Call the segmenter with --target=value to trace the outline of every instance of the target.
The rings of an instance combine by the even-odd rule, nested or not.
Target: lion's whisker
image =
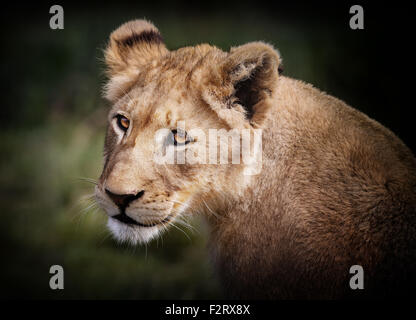
[[[98,181],[94,179],[85,177],[80,177],[78,178],[77,179],[77,180],[81,180],[79,181],[90,183],[94,185],[98,185]]]

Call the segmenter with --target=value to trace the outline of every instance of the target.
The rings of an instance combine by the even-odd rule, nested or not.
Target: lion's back
[[[362,265],[367,276],[365,293],[371,296],[378,295],[401,294],[397,290],[407,291],[416,283],[414,263],[416,256],[416,161],[411,151],[388,129],[337,99],[323,93],[306,84],[283,77],[282,95],[277,102],[274,116],[265,132],[265,146],[274,146],[266,152],[265,169],[270,171],[275,183],[276,206],[275,215],[284,215],[279,220],[280,227],[284,229],[285,241],[293,245],[299,253],[289,264],[288,272],[303,275],[310,285],[321,286],[323,294],[336,295],[331,288],[346,287],[344,294],[351,292],[348,285],[349,269],[352,265]],[[334,274],[323,274],[325,268]],[[267,158],[277,160],[269,162],[269,168]],[[391,288],[398,288],[393,294]]]

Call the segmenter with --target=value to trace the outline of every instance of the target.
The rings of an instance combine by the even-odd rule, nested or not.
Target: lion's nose
[[[116,194],[112,192],[107,189],[105,189],[106,194],[110,197],[113,202],[120,208],[126,208],[129,204],[131,202],[143,196],[144,192],[144,190],[141,191],[136,194]]]

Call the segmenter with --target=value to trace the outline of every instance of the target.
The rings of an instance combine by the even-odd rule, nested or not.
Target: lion
[[[146,243],[186,215],[203,214],[210,225],[210,254],[228,297],[259,299],[321,299],[393,297],[407,296],[415,285],[416,223],[416,159],[406,145],[388,129],[345,103],[303,82],[281,75],[282,60],[279,53],[272,45],[262,42],[254,42],[231,48],[227,53],[208,43],[171,51],[166,48],[159,30],[145,19],[126,22],[111,34],[105,53],[108,80],[103,93],[111,103],[104,149],[104,167],[95,191],[97,201],[108,214],[108,227],[116,239],[134,244]],[[176,155],[202,152],[210,147],[207,140],[190,133],[193,128],[208,136],[209,130],[248,131],[250,138],[260,129],[261,140],[253,162],[215,162],[215,153],[210,162],[159,162],[154,155],[170,151]],[[357,265],[363,268],[363,286],[357,289],[352,288],[350,268]],[[254,174],[247,174],[245,169],[255,168]],[[224,149],[234,151],[234,142]],[[249,149],[255,145],[252,138],[248,144]],[[231,151],[224,159],[231,159]]]

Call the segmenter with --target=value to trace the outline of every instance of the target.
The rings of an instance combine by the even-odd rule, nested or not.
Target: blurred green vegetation
[[[97,179],[102,168],[101,157],[108,105],[101,97],[101,88],[105,80],[102,53],[111,30],[129,19],[147,17],[159,27],[169,49],[206,42],[224,49],[251,41],[263,40],[275,45],[282,54],[286,75],[305,80],[371,114],[366,89],[368,77],[367,59],[365,53],[365,33],[352,35],[346,28],[346,21],[338,23],[318,17],[313,20],[281,11],[256,11],[251,8],[199,10],[190,11],[172,4],[163,10],[156,6],[143,9],[138,3],[134,6],[123,5],[82,7],[65,6],[65,30],[49,30],[48,6],[18,8],[23,22],[4,21],[3,33],[13,34],[5,39],[7,51],[3,50],[1,71],[3,76],[2,86],[6,93],[1,110],[0,156],[0,208],[2,220],[0,230],[2,258],[0,276],[2,297],[44,298],[93,298],[164,299],[221,298],[222,294],[207,255],[207,228],[202,219],[196,218],[193,223],[199,233],[183,232],[173,229],[146,247],[133,247],[117,244],[110,236],[105,227],[106,217],[101,211],[88,207],[92,202],[84,197],[93,192],[93,187],[79,178]],[[65,272],[65,290],[53,291],[49,289],[49,267],[55,264],[63,265]]]
[[[93,113],[88,117],[76,121],[71,119],[52,121],[38,128],[25,131],[2,133],[1,148],[10,157],[1,159],[0,184],[7,187],[2,192],[1,210],[3,222],[1,231],[2,249],[2,296],[13,297],[57,298],[126,298],[130,299],[181,298],[204,298],[217,296],[218,288],[212,276],[205,252],[200,249],[205,247],[204,226],[198,226],[199,234],[184,230],[188,235],[174,229],[147,247],[133,247],[118,244],[110,238],[105,226],[106,216],[90,205],[94,204],[87,196],[92,193],[92,186],[77,178],[82,177],[98,177],[101,166],[101,152],[104,132],[91,124],[97,121],[98,114]],[[54,264],[63,265],[65,272],[65,290],[57,292],[49,289],[49,267]]]

